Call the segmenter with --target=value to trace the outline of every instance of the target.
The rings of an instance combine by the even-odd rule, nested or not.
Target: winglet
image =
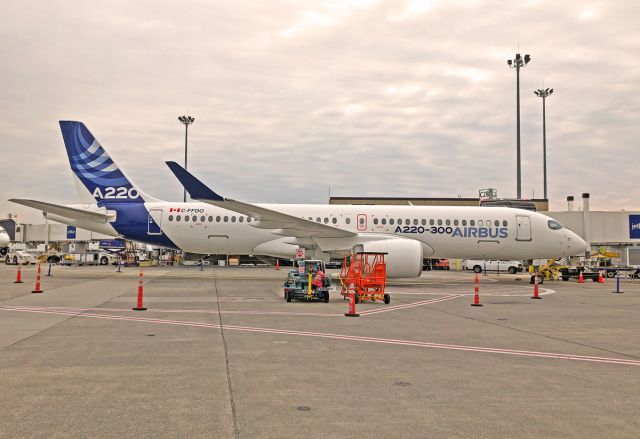
[[[173,161],[167,161],[166,163],[171,170],[189,194],[192,199],[199,200],[224,201],[224,198],[216,193],[177,163]]]

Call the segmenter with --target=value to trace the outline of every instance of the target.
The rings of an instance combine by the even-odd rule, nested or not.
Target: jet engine
[[[376,252],[386,253],[385,258],[387,266],[387,278],[405,278],[418,277],[421,275],[423,260],[423,251],[421,243],[415,240],[403,239],[386,239],[366,242],[356,245],[353,250],[355,251]]]

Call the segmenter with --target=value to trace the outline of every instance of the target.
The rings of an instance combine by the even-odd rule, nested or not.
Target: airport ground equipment
[[[542,277],[547,280],[559,280],[561,276],[561,269],[566,267],[560,265],[556,263],[558,258],[553,258],[548,260],[546,264],[538,268],[538,275]]]
[[[560,270],[561,278],[563,281],[567,281],[570,279],[579,279],[581,276],[583,280],[590,279],[594,282],[598,282],[599,276],[599,272],[595,271],[589,271],[585,270],[585,267],[561,267]]]
[[[372,301],[381,300],[386,304],[390,303],[390,295],[385,293],[386,281],[386,270],[385,253],[367,252],[357,252],[344,259],[343,265],[341,270],[340,279],[342,286],[341,294],[346,300],[351,294],[355,294],[355,303],[362,301]]]
[[[325,263],[321,260],[300,259],[294,265],[294,269],[289,272],[283,285],[284,289],[284,297],[287,302],[294,300],[321,301],[325,303],[329,303],[329,297],[330,279],[326,276],[322,278],[322,286],[319,287],[312,284],[314,278],[319,271],[326,273]]]

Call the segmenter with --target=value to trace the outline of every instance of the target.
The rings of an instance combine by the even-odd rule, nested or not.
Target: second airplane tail
[[[148,201],[158,201],[141,191],[120,168],[82,122],[74,121],[59,121],[65,145],[71,168],[74,174],[76,185],[84,201],[89,201],[89,197],[100,205],[115,203],[139,204]]]

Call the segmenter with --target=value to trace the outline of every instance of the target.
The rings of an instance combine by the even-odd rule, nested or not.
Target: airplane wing
[[[81,220],[86,219],[98,222],[105,223],[114,217],[114,214],[110,214],[70,207],[34,200],[28,199],[9,199],[8,201],[12,202],[61,216],[72,219]]]
[[[222,197],[213,191],[185,169],[175,162],[168,161],[167,164],[171,170],[190,195],[192,199],[214,205],[232,211],[249,216],[257,221],[250,224],[254,227],[273,230],[275,234],[300,238],[342,238],[358,236],[355,233],[327,225],[321,224],[301,218],[259,206]]]

